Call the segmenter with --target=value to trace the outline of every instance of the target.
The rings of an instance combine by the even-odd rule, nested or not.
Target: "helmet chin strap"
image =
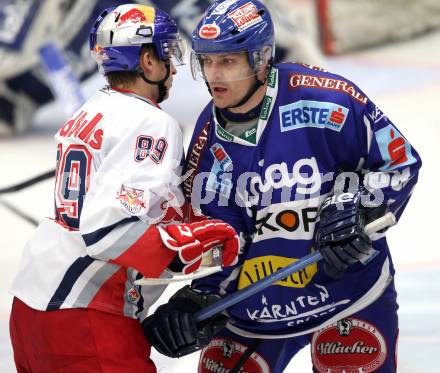
[[[264,81],[260,81],[259,79],[255,77],[255,81],[253,86],[249,89],[245,96],[236,104],[228,107],[224,109],[227,109],[236,108],[241,106],[248,102],[248,101],[256,92],[259,88],[265,84],[266,78]]]
[[[228,107],[224,109],[227,109],[236,108],[241,106],[247,103],[250,99],[257,91],[258,89],[266,83],[270,70],[270,64],[269,64],[267,69],[267,73],[265,79],[262,81],[257,78],[257,75],[253,75],[255,76],[255,80],[254,84],[248,91],[244,97],[236,104]]]
[[[157,101],[159,104],[163,101],[166,96],[167,92],[167,88],[165,85],[165,81],[169,78],[170,74],[170,62],[168,61],[164,61],[166,69],[166,73],[164,78],[160,80],[154,81],[147,78],[145,76],[143,72],[139,72],[140,77],[144,80],[147,84],[156,85],[158,86],[159,94]]]

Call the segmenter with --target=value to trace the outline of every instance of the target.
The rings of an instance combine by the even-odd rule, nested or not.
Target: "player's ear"
[[[263,81],[267,74],[267,69],[272,59],[272,46],[264,46],[261,52],[259,64],[260,65],[258,70],[258,77]]]
[[[146,50],[141,54],[140,58],[139,63],[140,61],[140,66],[144,72],[145,76],[151,74],[156,64],[157,59],[153,52],[148,50]]]

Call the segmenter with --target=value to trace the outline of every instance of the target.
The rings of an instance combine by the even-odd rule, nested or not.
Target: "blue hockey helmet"
[[[98,64],[101,74],[116,71],[139,71],[139,59],[142,46],[146,44],[153,44],[160,59],[167,62],[171,57],[176,65],[184,64],[185,42],[179,35],[176,22],[165,12],[159,9],[144,5],[132,4],[126,4],[113,8],[108,8],[101,13],[91,28],[89,40],[89,45],[93,58]]]
[[[259,0],[225,0],[215,2],[207,9],[192,35],[192,47],[191,66],[194,78],[202,76],[200,56],[206,54],[227,54],[246,51],[248,55],[248,61],[255,73],[264,63],[273,59],[274,51],[274,26],[268,9]]]

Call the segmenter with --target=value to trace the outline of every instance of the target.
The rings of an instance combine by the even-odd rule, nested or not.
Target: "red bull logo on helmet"
[[[117,27],[119,27],[127,23],[133,23],[131,24],[140,23],[153,23],[155,16],[155,12],[154,8],[147,6],[137,6],[135,7],[130,7],[126,12],[124,8],[120,13],[116,15],[116,21],[118,22]]]

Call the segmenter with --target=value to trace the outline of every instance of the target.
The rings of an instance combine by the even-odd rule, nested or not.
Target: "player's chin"
[[[219,94],[213,90],[212,95],[215,106],[221,109],[223,109],[229,107],[231,103],[231,98],[227,96],[229,95],[223,94],[224,93]]]
[[[214,95],[213,97],[213,101],[215,106],[220,109],[224,109],[230,106],[229,103],[222,98],[216,98]]]

